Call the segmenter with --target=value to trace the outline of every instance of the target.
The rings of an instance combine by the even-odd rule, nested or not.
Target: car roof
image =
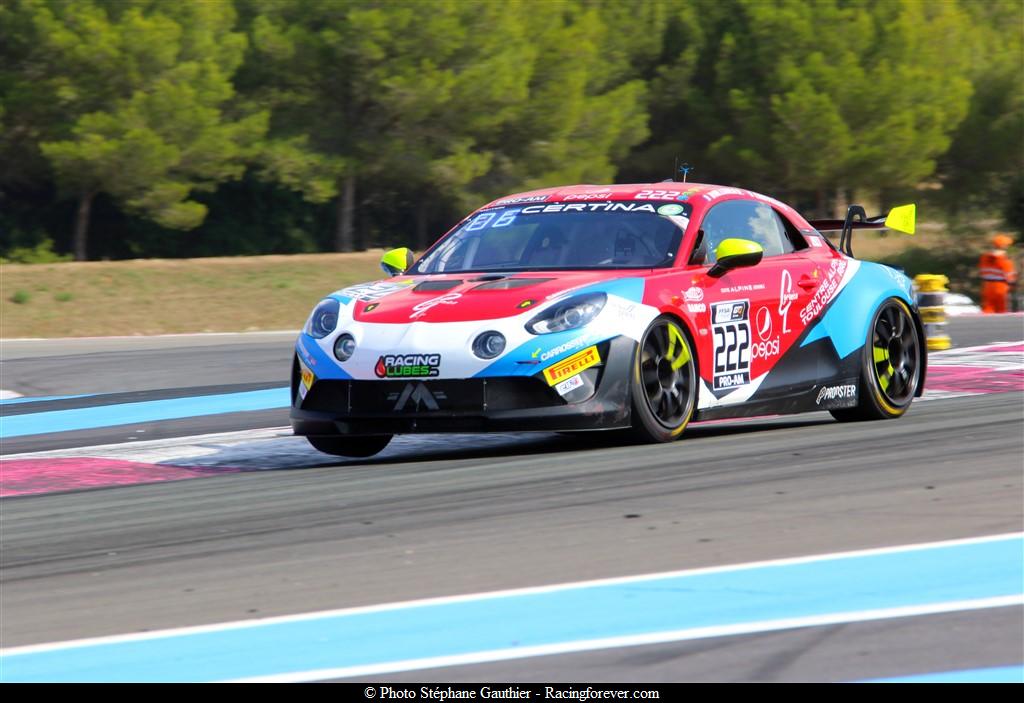
[[[647,190],[655,190],[694,195],[702,194],[720,187],[714,185],[694,183],[666,182],[649,184],[616,184],[612,185],[586,184],[560,186],[529,191],[503,196],[492,201],[483,207],[490,207],[521,202],[559,202],[565,200],[576,200],[582,197],[587,199],[626,200],[634,199],[637,194]]]
[[[538,203],[551,203],[586,200],[606,200],[610,201],[646,199],[655,200],[668,200],[675,199],[693,204],[696,210],[703,210],[721,200],[738,198],[758,200],[770,204],[788,216],[799,229],[808,229],[812,227],[793,208],[774,198],[747,189],[712,184],[665,181],[666,182],[604,185],[588,184],[560,186],[517,193],[498,198],[484,205],[481,209],[517,204]]]

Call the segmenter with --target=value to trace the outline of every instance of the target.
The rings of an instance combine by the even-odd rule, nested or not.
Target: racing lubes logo
[[[856,385],[850,384],[845,385],[822,387],[816,399],[816,404],[819,405],[824,401],[840,399],[855,399],[857,391]]]
[[[416,319],[426,314],[429,310],[438,305],[454,305],[461,296],[461,293],[449,293],[444,295],[424,301],[413,306],[413,312],[410,316],[410,319]]]
[[[407,354],[405,355],[383,355],[379,357],[374,369],[375,375],[380,378],[438,377],[441,360],[441,354]]]

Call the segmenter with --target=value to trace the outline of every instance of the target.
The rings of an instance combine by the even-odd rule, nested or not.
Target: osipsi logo
[[[751,355],[752,359],[773,357],[778,355],[780,350],[780,344],[779,339],[777,337],[769,341],[751,344]]]

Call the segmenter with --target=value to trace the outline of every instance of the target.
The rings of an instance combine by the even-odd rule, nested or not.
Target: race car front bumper
[[[579,394],[562,396],[546,382],[540,369],[531,376],[480,377],[464,379],[412,379],[403,381],[347,380],[317,380],[302,399],[299,393],[298,363],[293,364],[291,423],[296,435],[313,436],[350,436],[419,433],[594,430],[627,427],[630,421],[629,382],[636,345],[633,340],[621,336],[598,345],[603,364],[582,371],[587,398],[572,402]]]

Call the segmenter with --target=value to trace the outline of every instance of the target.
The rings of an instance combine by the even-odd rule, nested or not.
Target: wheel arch
[[[659,311],[659,317],[668,317],[680,325],[687,337],[696,366],[696,370],[695,377],[696,381],[694,414],[696,414],[699,403],[702,384],[700,369],[701,371],[701,366],[700,351],[696,343],[696,337],[690,320],[683,316],[676,310],[672,308],[667,308]],[[636,342],[638,351],[640,342]]]

